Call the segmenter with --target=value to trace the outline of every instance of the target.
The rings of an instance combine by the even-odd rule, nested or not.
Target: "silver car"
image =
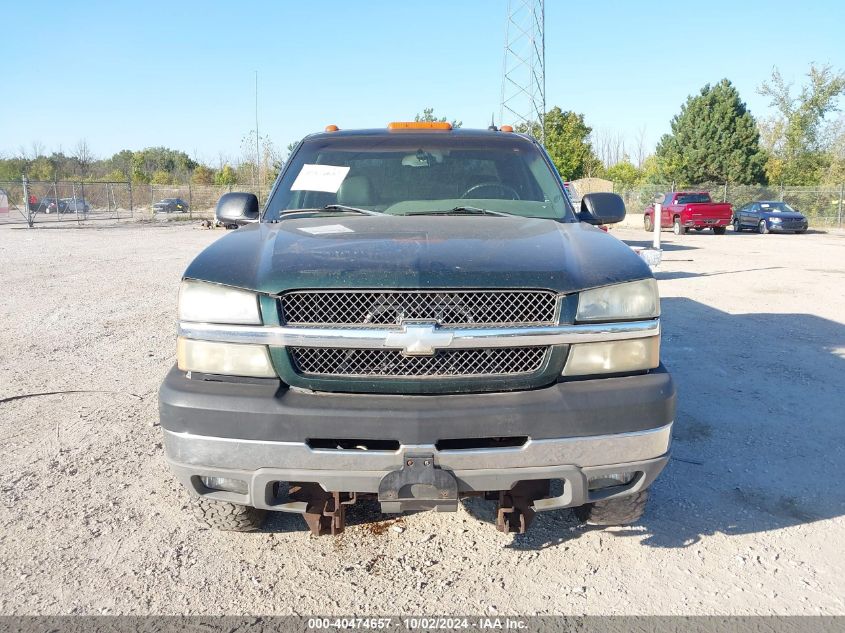
[[[83,198],[79,197],[64,198],[62,200],[65,204],[65,212],[70,213],[87,213],[90,209],[90,204]]]

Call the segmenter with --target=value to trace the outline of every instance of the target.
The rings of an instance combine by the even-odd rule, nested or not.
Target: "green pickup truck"
[[[620,197],[607,193],[587,194],[575,210],[547,153],[534,139],[507,129],[463,130],[441,123],[392,123],[385,129],[345,131],[333,127],[302,140],[281,172],[262,210],[253,194],[229,193],[218,202],[217,218],[224,225],[241,225],[202,251],[186,269],[179,294],[177,360],[160,388],[160,416],[167,462],[191,494],[201,525],[231,530],[256,530],[269,510],[302,514],[313,534],[337,534],[344,529],[346,508],[362,499],[375,499],[386,514],[420,510],[455,511],[462,499],[477,495],[497,503],[496,527],[503,532],[524,532],[537,512],[572,508],[583,521],[603,525],[629,524],[642,516],[650,485],[668,462],[675,403],[673,380],[660,361],[660,304],[656,283],[647,264],[625,244],[594,226],[621,221],[626,211]]]

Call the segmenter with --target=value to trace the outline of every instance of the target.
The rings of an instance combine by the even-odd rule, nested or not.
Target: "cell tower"
[[[500,123],[526,124],[539,123],[540,142],[544,142],[545,94],[545,73],[544,10],[545,0],[509,0],[503,64],[500,118]]]

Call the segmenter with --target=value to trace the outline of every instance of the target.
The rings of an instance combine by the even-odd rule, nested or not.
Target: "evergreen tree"
[[[698,95],[689,97],[671,123],[672,133],[663,136],[658,145],[656,153],[664,172],[682,184],[693,184],[713,181],[740,184],[765,183],[765,170],[766,156],[760,146],[760,137],[756,122],[741,100],[738,92],[728,79],[724,79],[714,86],[705,85]]]

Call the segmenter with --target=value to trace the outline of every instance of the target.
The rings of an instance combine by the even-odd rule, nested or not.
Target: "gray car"
[[[88,213],[90,209],[89,203],[83,197],[71,197],[62,199],[65,204],[64,208],[64,212],[71,213]]]
[[[740,232],[747,229],[755,230],[762,234],[773,232],[787,232],[804,233],[808,227],[807,218],[784,202],[780,201],[757,201],[747,204],[735,212],[733,220],[733,227],[735,232]]]

